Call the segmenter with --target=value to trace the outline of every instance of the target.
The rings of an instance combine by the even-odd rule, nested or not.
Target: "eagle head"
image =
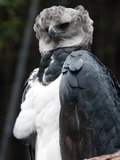
[[[92,41],[93,29],[93,21],[90,19],[89,14],[84,8],[82,5],[78,6],[74,9],[70,8],[66,8],[61,6],[55,6],[45,9],[37,16],[34,26],[34,31],[36,32],[36,36],[39,40],[39,49],[41,54],[43,55],[47,52],[61,47],[65,47],[82,46],[82,47],[87,46],[91,46]]]

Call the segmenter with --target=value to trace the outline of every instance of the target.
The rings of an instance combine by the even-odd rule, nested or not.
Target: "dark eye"
[[[69,26],[69,22],[65,22],[67,23],[63,23],[59,25],[59,28],[64,29],[65,29]]]

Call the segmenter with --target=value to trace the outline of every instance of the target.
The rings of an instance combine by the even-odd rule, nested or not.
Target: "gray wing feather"
[[[60,99],[61,107],[60,118],[60,122],[61,150],[63,160],[73,160],[71,159],[80,160],[90,157],[108,153],[112,153],[119,149],[120,149],[120,95],[119,97],[120,90],[119,85],[116,79],[108,69],[93,55],[89,52],[81,50],[82,51],[77,51],[72,53],[67,59],[64,64],[63,69],[63,74],[60,85]]]
[[[32,86],[32,82],[33,84],[34,82],[37,78],[38,76],[39,68],[35,68],[37,69],[34,69],[31,73],[29,77],[25,83],[23,88],[22,101],[23,102],[25,100],[26,94],[31,87]]]

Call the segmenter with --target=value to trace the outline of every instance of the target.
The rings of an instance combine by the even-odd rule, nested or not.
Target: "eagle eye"
[[[69,26],[69,22],[65,22],[67,23],[63,23],[59,25],[60,30],[61,29],[65,29]]]

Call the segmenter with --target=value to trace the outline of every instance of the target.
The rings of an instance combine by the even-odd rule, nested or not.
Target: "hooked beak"
[[[60,37],[60,33],[62,33],[60,29],[56,28],[58,27],[56,26],[51,25],[48,29],[48,34],[50,37],[51,38],[59,38]]]

